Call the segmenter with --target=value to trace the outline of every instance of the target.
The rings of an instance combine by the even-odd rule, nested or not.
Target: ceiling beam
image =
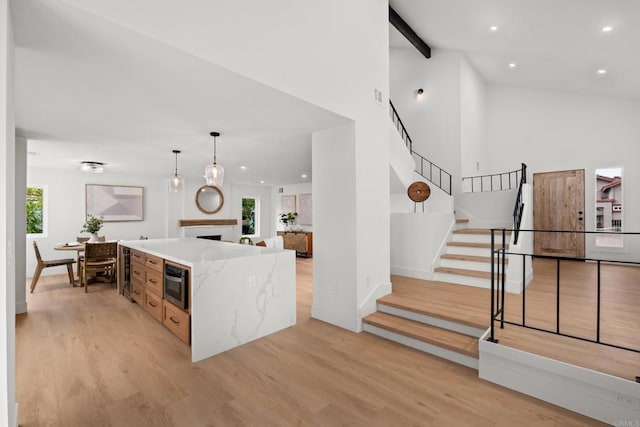
[[[431,57],[431,49],[415,32],[398,14],[390,5],[389,7],[389,21],[409,42],[415,46],[417,50],[421,53],[428,59]]]

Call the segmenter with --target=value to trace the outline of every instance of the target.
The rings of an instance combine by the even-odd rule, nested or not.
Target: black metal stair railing
[[[523,164],[521,169],[496,174],[472,176],[462,178],[462,184],[463,192],[470,192],[474,193],[481,192],[505,191],[517,188],[522,180],[524,175],[526,175],[526,165]]]
[[[510,252],[506,247],[508,232],[517,230],[501,229],[491,229],[491,300],[490,305],[491,317],[489,341],[497,343],[495,327],[495,321],[502,330],[505,324],[531,329],[634,352],[640,354],[640,346],[619,341],[621,334],[614,333],[613,328],[622,323],[607,319],[603,322],[603,307],[609,307],[609,314],[611,302],[602,302],[603,297],[610,296],[604,293],[612,291],[611,280],[605,283],[605,274],[601,270],[606,266],[610,268],[616,266],[640,266],[638,261],[547,255],[519,252]],[[590,315],[595,317],[594,330],[582,336],[569,333],[562,329],[564,313],[561,295],[566,295],[567,291],[561,292],[566,285],[562,284],[564,277],[561,273],[561,266],[570,263],[575,263],[595,269],[593,288],[595,299],[595,307],[584,307],[586,317],[589,309],[594,310]],[[548,310],[555,313],[555,323],[553,327],[544,327],[538,323],[534,326],[527,320],[527,289],[525,264],[530,261],[537,260],[547,260],[556,265],[555,289],[550,290],[552,297],[548,298]],[[505,320],[505,292],[506,260],[509,255],[522,258],[522,290],[520,296],[521,301],[509,310],[510,318]],[[521,233],[543,234],[550,233],[563,235],[568,234],[587,236],[608,235],[613,233],[596,231],[540,230],[520,229]],[[614,234],[630,237],[640,237],[640,232],[622,232]],[[628,321],[634,323],[640,321],[640,315],[636,314],[636,318]],[[581,286],[588,287],[590,282],[586,279]],[[602,332],[603,324],[607,327],[606,337]],[[640,383],[640,377],[636,377],[636,381]]]
[[[519,234],[521,226],[523,211],[524,213],[523,188],[524,184],[526,184],[527,166],[523,162],[521,165],[521,170],[520,181],[516,200],[513,213],[514,221],[514,244],[518,243]]]
[[[391,100],[389,100],[390,106],[390,113],[391,119],[412,156],[416,165],[415,171],[423,177],[450,195],[452,194],[452,178],[451,174],[413,150],[413,143]]]

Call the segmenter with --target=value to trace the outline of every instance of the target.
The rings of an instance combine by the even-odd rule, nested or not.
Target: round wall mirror
[[[224,202],[224,198],[221,190],[217,186],[204,185],[197,190],[195,198],[196,204],[200,211],[207,214],[216,214],[222,207]]]

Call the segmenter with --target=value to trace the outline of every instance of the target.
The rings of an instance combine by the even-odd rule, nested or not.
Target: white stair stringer
[[[475,358],[447,349],[428,343],[385,329],[369,324],[363,323],[363,330],[370,333],[378,336],[421,351],[452,361],[477,370],[479,365],[479,360]]]

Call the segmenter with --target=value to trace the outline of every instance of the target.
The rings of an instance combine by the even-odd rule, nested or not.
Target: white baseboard
[[[355,317],[347,316],[337,311],[317,306],[315,302],[312,304],[311,317],[353,332],[359,333],[361,330],[361,320]]]
[[[360,305],[359,310],[359,316],[360,320],[370,314],[375,312],[377,308],[377,299],[389,294],[392,292],[392,286],[391,282],[382,282],[373,287],[373,288],[364,300]]]
[[[27,302],[25,301],[23,302],[16,302],[15,309],[15,313],[18,314],[26,313],[27,311]]]
[[[640,389],[637,383],[530,353],[485,341],[479,341],[480,350],[479,377],[486,380],[537,398],[612,425],[629,425],[622,422],[640,420]]]

